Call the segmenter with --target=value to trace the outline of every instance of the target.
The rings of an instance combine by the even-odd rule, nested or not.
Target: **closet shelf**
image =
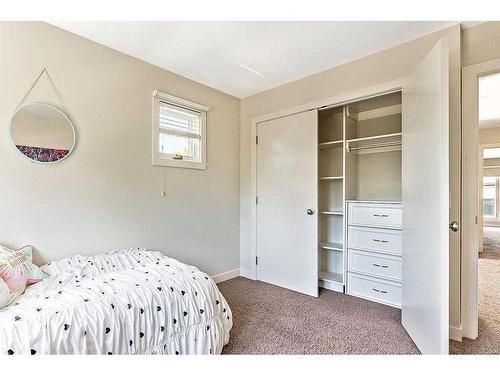
[[[335,148],[344,146],[343,145],[343,140],[336,140],[338,141],[333,141],[323,142],[319,143],[319,148],[322,149]]]
[[[319,280],[323,281],[332,282],[336,283],[343,284],[343,278],[342,274],[333,272],[324,271],[320,271],[319,274]]]
[[[339,243],[327,242],[320,242],[318,246],[322,249],[330,250],[343,252],[343,244]]]
[[[351,143],[365,141],[377,140],[391,138],[399,139],[400,140],[402,136],[402,132],[396,132],[398,133],[393,133],[378,135],[366,137],[357,138],[349,139],[346,140],[347,143]]]
[[[320,211],[320,214],[329,215],[335,215],[342,216],[343,214],[343,212],[341,211],[329,211],[324,210]]]
[[[346,148],[348,152],[362,151],[365,150],[365,152],[378,152],[375,150],[384,151],[391,151],[396,150],[401,148],[402,136],[402,132],[394,133],[351,139],[346,141]]]
[[[402,104],[395,104],[397,105],[386,106],[365,111],[355,114],[355,118],[359,121],[364,121],[382,117],[385,117],[393,115],[402,113]]]
[[[323,176],[318,178],[320,179],[318,180],[323,181],[328,181],[343,180],[343,176]]]

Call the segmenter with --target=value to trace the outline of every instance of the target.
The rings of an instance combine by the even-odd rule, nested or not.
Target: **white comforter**
[[[47,265],[44,269],[52,276],[37,284],[32,286],[13,304],[0,311],[0,354],[219,354],[228,341],[232,322],[231,311],[224,298],[211,278],[194,267],[183,264],[158,252],[137,249],[110,252],[90,257],[77,256]]]

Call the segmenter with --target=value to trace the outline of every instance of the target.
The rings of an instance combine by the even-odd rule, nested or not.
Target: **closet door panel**
[[[257,212],[257,279],[314,296],[318,296],[318,223],[317,219],[318,203],[318,160],[317,111],[310,111],[258,124],[257,169],[257,193],[258,197]]]
[[[448,354],[449,320],[449,198],[449,90],[448,81],[449,69],[448,48],[446,40],[442,40],[436,45],[419,65],[409,80],[408,86],[403,89],[403,172],[402,176],[403,186],[403,230],[402,324],[423,354]]]

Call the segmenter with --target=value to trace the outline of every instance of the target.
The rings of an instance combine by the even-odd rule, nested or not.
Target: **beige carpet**
[[[239,277],[234,279],[218,284],[221,291],[226,298],[232,310],[234,324],[229,342],[224,349],[223,354],[417,354],[418,350],[400,323],[400,310],[343,294],[322,289],[318,299],[265,283]]]
[[[480,253],[478,278],[479,280],[479,309],[478,338],[475,340],[464,339],[461,343],[450,340],[450,352],[454,354],[500,354],[500,228],[491,228],[485,227],[484,232],[484,244],[483,253]]]

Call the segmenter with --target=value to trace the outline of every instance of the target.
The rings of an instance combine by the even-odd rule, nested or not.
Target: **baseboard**
[[[242,268],[240,268],[240,276],[250,279],[254,279],[251,274],[250,270]]]
[[[462,342],[463,335],[463,331],[462,328],[461,328],[450,326],[449,329],[449,337],[450,339],[455,341]]]
[[[236,269],[234,270],[229,271],[216,275],[212,276],[212,279],[217,283],[218,283],[235,278],[239,276],[240,276],[240,269]]]

